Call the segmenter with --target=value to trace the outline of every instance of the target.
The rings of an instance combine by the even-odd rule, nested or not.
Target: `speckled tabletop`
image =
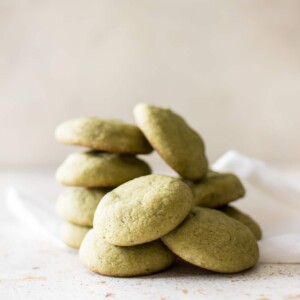
[[[36,170],[32,171],[8,170],[2,170],[0,175],[0,299],[86,299],[149,299],[153,300],[172,299],[257,299],[261,300],[274,299],[282,299],[291,300],[300,299],[300,264],[281,265],[269,264],[259,264],[254,268],[244,273],[226,275],[209,272],[193,266],[178,260],[172,268],[163,272],[149,276],[134,278],[111,278],[92,273],[83,267],[78,260],[77,251],[66,247],[58,247],[43,236],[32,232],[9,214],[4,205],[3,193],[5,186],[13,184],[19,187],[23,187],[38,195],[45,195],[44,201],[54,201],[61,188],[53,181],[53,170]]]

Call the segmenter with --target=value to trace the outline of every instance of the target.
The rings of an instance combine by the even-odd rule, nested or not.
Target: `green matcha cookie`
[[[82,241],[87,233],[91,228],[92,227],[79,226],[68,222],[64,222],[61,229],[61,237],[64,243],[70,247],[75,248],[79,248],[81,244]]]
[[[138,127],[134,125],[124,123],[118,120],[105,120],[94,117],[86,117],[84,118],[73,119],[65,122],[58,126],[55,132],[56,139],[60,142],[68,144],[84,146],[90,148],[109,152],[139,154],[137,153],[151,153],[152,148]]]
[[[185,179],[194,180],[201,179],[207,173],[208,163],[205,154],[204,144],[199,134],[189,127],[185,120],[170,110],[142,103],[136,106],[134,110],[134,115],[138,125],[141,129],[150,143],[157,151],[164,160],[177,172]]]
[[[130,247],[122,247],[109,244],[96,234],[95,230],[91,229],[88,233],[82,243],[79,253],[81,262],[89,269],[100,274],[112,276],[125,277],[151,274],[157,272],[161,271],[169,267],[175,260],[176,256],[159,240],[144,244]]]
[[[193,264],[202,268],[217,272],[228,273],[233,273],[245,270],[255,265],[258,259],[258,246],[255,238],[251,231],[246,226],[232,218],[219,211],[207,208],[194,207],[191,212],[182,224],[168,234],[162,237],[162,241],[170,250],[181,258]]]
[[[244,196],[245,194],[245,190],[241,182],[238,177],[233,174],[228,173],[224,174],[219,173],[210,171],[207,175],[202,181],[195,183],[191,183],[190,187],[192,190],[194,197],[194,205],[199,206],[213,208],[219,207]]]
[[[157,239],[169,232],[181,223],[187,215],[191,208],[192,204],[192,194],[190,188],[180,180],[175,178],[163,175],[149,175],[132,180],[116,188],[105,195],[97,207],[94,218],[94,227],[98,234],[108,242],[115,245],[122,246],[129,246],[146,243]]]
[[[58,215],[65,220],[78,225],[83,226],[93,226],[93,219],[96,208],[99,202],[102,198],[109,190],[102,188],[85,188],[77,187],[67,189],[59,196],[56,207]]]
[[[151,173],[150,167],[143,161],[131,155],[127,155],[90,151],[80,152],[69,155],[67,158],[58,169],[56,173],[56,177],[57,181],[64,185],[88,187],[113,187],[121,184],[134,178],[149,174]]]
[[[257,222],[252,219],[249,215],[243,213],[236,208],[231,206],[225,206],[219,209],[227,215],[233,218],[247,226],[251,231],[254,235],[257,240],[260,240],[262,237],[262,232],[260,227]]]

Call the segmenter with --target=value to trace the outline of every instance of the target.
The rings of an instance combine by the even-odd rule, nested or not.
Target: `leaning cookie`
[[[134,115],[138,125],[141,129],[152,146],[169,165],[185,179],[196,180],[203,178],[206,173],[208,167],[208,163],[205,154],[204,144],[202,139],[197,132],[190,128],[183,118],[173,112],[169,109],[162,108],[147,104],[141,103],[136,106],[134,110]]]
[[[248,215],[242,212],[236,208],[228,205],[229,206],[226,206],[219,208],[222,212],[231,217],[237,220],[247,226],[251,231],[254,235],[257,240],[260,240],[262,237],[262,231],[260,227],[256,221]]]
[[[81,244],[82,241],[87,233],[91,228],[92,227],[80,226],[68,222],[64,222],[61,229],[61,237],[64,243],[70,247],[75,248],[79,248]]]
[[[156,240],[172,230],[181,223],[190,211],[192,204],[192,193],[189,187],[180,180],[169,176],[153,174],[154,175],[145,176],[132,180],[116,188],[105,195],[97,207],[94,218],[94,230],[106,241],[112,244],[120,246],[129,246],[141,244]]]
[[[102,198],[110,189],[98,188],[89,188],[75,187],[73,188],[69,188],[62,192],[59,197],[57,201],[56,209],[58,214],[61,218],[74,224],[82,226],[93,226],[93,220],[95,211],[99,202]]]
[[[199,182],[190,183],[190,187],[193,193],[194,197],[194,205],[203,207],[214,208],[218,207],[223,206],[232,201],[239,199],[245,195],[245,190],[241,182],[237,176],[233,174],[229,173],[223,173],[225,174],[209,171],[204,179]]]
[[[101,152],[91,151],[87,151],[85,152],[80,152],[69,155],[65,161],[61,164],[56,173],[56,177],[57,181],[64,185],[72,186],[93,187],[114,187],[119,185],[134,178],[152,173],[150,167],[143,161],[135,157],[135,156]]]
[[[90,148],[110,152],[135,154],[142,153],[144,154],[152,152],[152,148],[138,127],[134,125],[124,123],[118,120],[107,120],[94,117],[87,117],[83,118],[79,118],[66,121],[57,127],[55,133],[56,138],[59,142],[68,144],[84,146]]]
[[[79,252],[79,256],[82,263],[89,269],[93,271],[104,275],[122,277],[127,277],[152,274],[163,270],[167,268],[175,261],[176,257],[162,242],[158,240],[145,244],[129,247],[125,247],[115,246],[108,243],[95,233],[97,232],[93,229],[88,232],[81,245]]]
[[[259,255],[257,242],[251,231],[245,225],[217,210],[206,208],[194,207],[186,219],[174,230],[161,238],[164,244],[174,253],[184,260],[202,268],[217,272],[226,273],[233,273],[242,271],[252,267],[256,264]]]

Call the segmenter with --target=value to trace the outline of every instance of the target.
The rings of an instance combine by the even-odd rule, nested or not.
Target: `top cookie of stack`
[[[83,117],[80,118],[69,120],[58,126],[55,132],[55,136],[58,141],[65,144],[77,145],[86,147],[97,150],[117,153],[140,154],[145,154],[149,153],[153,150],[141,131],[137,126],[124,123],[118,120],[101,119],[96,117]]]
[[[56,139],[61,143],[81,146],[89,148],[89,150],[75,153],[68,156],[58,169],[56,173],[56,178],[58,182],[64,185],[74,187],[63,192],[60,196],[57,203],[57,212],[66,222],[62,231],[62,239],[70,246],[78,248],[85,234],[90,228],[93,221],[93,215],[98,203],[106,192],[115,187],[137,177],[150,174],[151,172],[149,165],[135,156],[137,154],[146,154],[151,152],[152,148],[139,128],[135,125],[127,124],[117,120],[106,120],[95,117],[87,117],[69,120],[58,126],[55,132]]]

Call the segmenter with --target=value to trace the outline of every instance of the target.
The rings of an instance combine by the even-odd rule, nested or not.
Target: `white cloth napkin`
[[[252,216],[261,225],[263,232],[263,239],[259,242],[260,254],[260,262],[269,263],[300,263],[300,189],[298,182],[287,179],[284,175],[260,161],[242,155],[234,151],[228,151],[213,164],[212,169],[221,172],[232,172],[238,175],[246,186],[247,194],[245,198],[241,200],[233,202],[233,205]],[[6,202],[9,209],[19,220],[35,231],[52,241],[57,247],[65,247],[58,237],[58,226],[60,221],[52,207],[44,201],[40,201],[35,197],[27,192],[21,191],[13,187],[8,187],[6,193]]]
[[[32,195],[27,191],[21,190],[11,186],[6,189],[5,196],[6,206],[11,214],[19,221],[23,223],[30,231],[35,233],[41,235],[50,241],[56,246],[61,247],[66,247],[64,243],[60,240],[59,235],[59,230],[61,221],[58,217],[55,212],[55,208],[51,206],[51,204],[46,201],[43,201],[43,198],[39,198]]]

